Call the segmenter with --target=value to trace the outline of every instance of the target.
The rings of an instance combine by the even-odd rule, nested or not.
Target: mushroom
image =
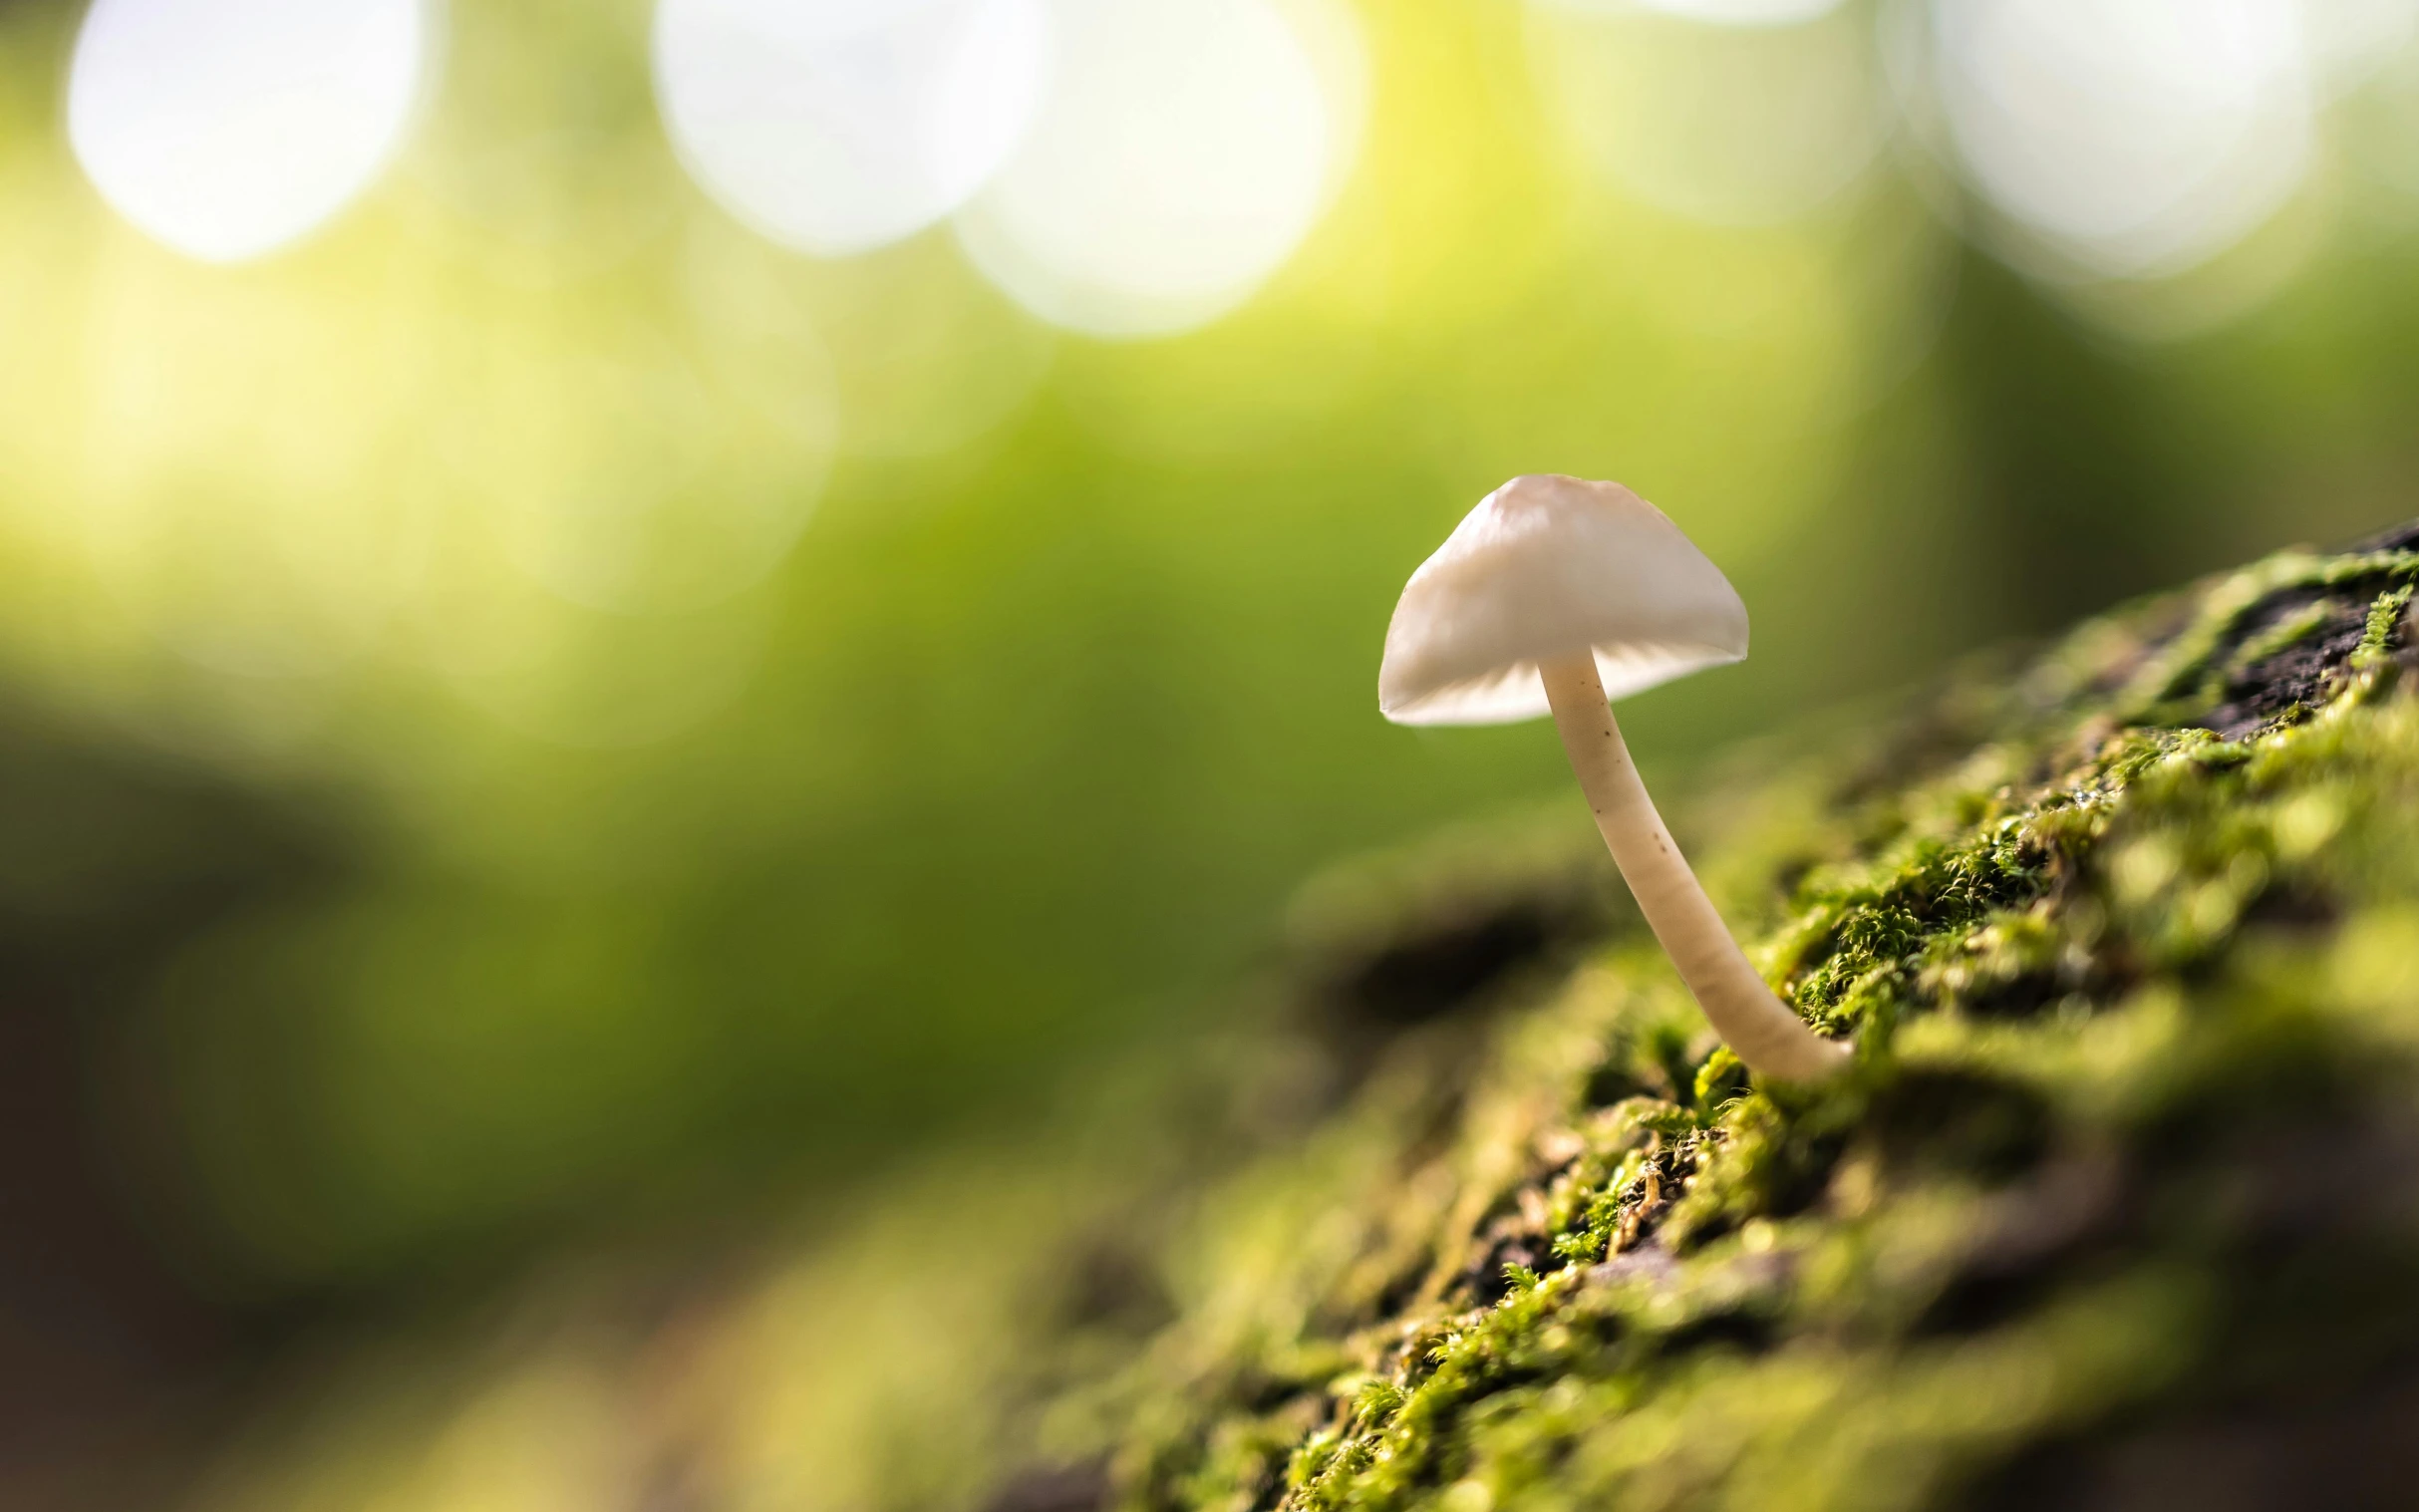
[[[1749,626],[1744,606],[1724,576],[1663,513],[1621,484],[1546,474],[1515,477],[1482,500],[1408,580],[1388,626],[1379,678],[1379,708],[1387,720],[1404,725],[1504,724],[1551,713],[1601,833],[1644,916],[1715,1030],[1751,1071],[1782,1080],[1818,1079],[1846,1063],[1846,1047],[1817,1036],[1752,969],[1665,828],[1636,769],[1608,702],[1746,655]]]

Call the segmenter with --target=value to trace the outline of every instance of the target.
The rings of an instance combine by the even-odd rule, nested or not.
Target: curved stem
[[[1844,1046],[1821,1038],[1780,1001],[1749,964],[1659,816],[1614,720],[1591,654],[1584,653],[1543,663],[1541,669],[1557,729],[1603,837],[1649,924],[1714,1029],[1752,1071],[1787,1080],[1812,1080],[1837,1070],[1848,1058]]]

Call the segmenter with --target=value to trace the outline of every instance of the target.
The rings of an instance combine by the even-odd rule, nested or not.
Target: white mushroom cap
[[[1513,478],[1482,500],[1408,580],[1388,628],[1379,679],[1379,709],[1388,720],[1404,725],[1488,724],[1527,720],[1550,712],[1538,662],[1591,650],[1609,698],[1620,699],[1713,665],[1740,661],[1748,651],[1748,618],[1739,597],[1720,572],[1665,515],[1622,484],[1541,473]]]

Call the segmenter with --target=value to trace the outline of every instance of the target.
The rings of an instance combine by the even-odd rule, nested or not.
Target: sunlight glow
[[[416,412],[426,391],[426,278],[403,257],[385,259],[373,274],[386,298],[360,299],[353,267],[331,258],[269,278],[229,277],[132,237],[115,237],[85,270],[77,321],[67,331],[74,424],[63,429],[62,524],[74,532],[95,581],[185,661],[248,680],[322,676],[376,649],[396,610],[420,590],[448,496],[423,466],[428,435]]]
[[[1200,325],[1242,302],[1291,254],[1322,210],[1335,161],[1351,137],[1301,31],[1271,0],[1058,0],[1054,7],[1054,62],[1048,100],[1026,143],[957,221],[961,242],[983,273],[1032,312],[1065,328],[1114,338],[1164,334]]]
[[[741,218],[787,246],[826,256],[858,253],[900,239],[946,216],[986,181],[1021,139],[1041,98],[1049,28],[1041,0],[664,0],[657,14],[654,49],[658,91],[666,127],[700,184]]]
[[[1931,61],[1948,143],[1971,182],[1991,203],[2089,274],[2124,277],[2159,276],[2198,265],[2242,238],[2273,214],[2298,189],[2311,157],[2313,83],[2301,7],[2292,0],[1933,0]]]
[[[399,144],[418,101],[431,44],[424,0],[95,0],[77,41],[68,93],[68,128],[75,153],[100,194],[128,220],[176,250],[207,261],[233,261],[258,256],[317,228],[371,181]]]

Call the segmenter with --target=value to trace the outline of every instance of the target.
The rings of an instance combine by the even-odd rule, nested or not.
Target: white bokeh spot
[[[1042,0],[663,0],[656,17],[654,48],[658,95],[668,132],[696,179],[728,209],[779,242],[818,255],[850,255],[896,241],[945,217],[984,184],[1021,140],[1043,96],[1049,26]]]
[[[1354,135],[1295,21],[1268,0],[1055,0],[1050,96],[1024,145],[958,218],[959,239],[982,273],[1029,310],[1061,327],[1110,338],[1162,335],[1198,326],[1243,302],[1293,252],[1323,209],[1337,162]]]
[[[1933,71],[1947,143],[1970,182],[1990,203],[2088,274],[2113,277],[2160,277],[2203,263],[2257,228],[2289,199],[2305,176],[2312,151],[2314,81],[2302,6],[2291,0],[1934,0],[1930,8]]]
[[[424,0],[95,0],[77,39],[68,91],[68,128],[75,154],[101,195],[128,220],[164,244],[201,260],[236,261],[271,251],[322,224],[371,181],[399,145],[420,97],[430,49],[430,17]]]

